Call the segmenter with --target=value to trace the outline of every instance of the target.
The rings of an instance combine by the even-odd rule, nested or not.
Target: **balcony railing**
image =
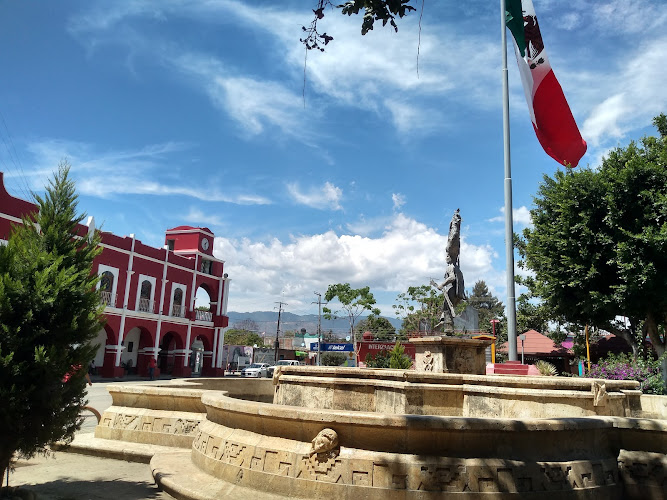
[[[213,313],[210,311],[196,310],[196,314],[195,319],[197,320],[211,322],[213,321]]]
[[[185,309],[183,306],[179,305],[173,305],[172,308],[171,316],[179,317],[183,317],[184,315]]]
[[[111,292],[105,291],[101,291],[100,294],[100,300],[101,304],[103,304],[108,307],[115,307],[116,301],[116,294],[112,294]]]
[[[154,312],[154,301],[146,298],[140,298],[139,301],[138,307],[138,311],[152,313]]]

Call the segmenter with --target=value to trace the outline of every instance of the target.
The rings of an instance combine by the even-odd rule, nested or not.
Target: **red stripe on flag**
[[[559,83],[554,75],[553,71],[549,71],[539,85],[533,99],[533,106],[536,121],[533,125],[538,139],[547,154],[563,165],[576,167],[579,161],[586,151],[588,145],[582,138]]]

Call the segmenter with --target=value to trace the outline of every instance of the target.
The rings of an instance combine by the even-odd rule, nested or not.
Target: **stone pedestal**
[[[486,359],[485,350],[492,344],[494,340],[483,340],[438,336],[413,338],[408,341],[415,346],[416,353],[415,360],[415,367],[418,372],[474,374],[485,374],[486,368]]]

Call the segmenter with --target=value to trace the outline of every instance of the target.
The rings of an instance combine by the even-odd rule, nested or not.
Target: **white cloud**
[[[532,224],[530,213],[530,210],[526,206],[522,206],[518,208],[513,208],[512,212],[513,214],[513,223],[519,225],[517,224],[528,226]],[[504,222],[505,220],[504,213],[505,215],[505,208],[504,206],[500,208],[501,216],[494,217],[488,220],[490,222]]]
[[[188,77],[192,84],[202,89],[209,97],[216,107],[227,113],[233,119],[249,134],[256,135],[265,131],[266,126],[276,126],[289,135],[306,137],[312,135],[304,126],[305,115],[314,114],[313,110],[304,111],[302,97],[276,82],[262,81],[247,77],[238,76],[218,59],[198,53],[180,53],[172,49],[162,49],[161,54],[165,63],[177,69]]]
[[[667,67],[664,63],[667,58],[667,35],[661,32],[649,41],[643,41],[632,46],[632,50],[619,59],[615,65],[609,65],[606,70],[585,72],[574,78],[578,89],[576,106],[589,110],[581,129],[582,135],[592,148],[607,148],[622,139],[635,130],[648,126],[654,116],[667,107],[667,94],[664,90],[664,83],[667,79]],[[599,157],[599,153],[594,150],[592,155]]]
[[[340,203],[343,193],[340,188],[327,181],[321,188],[311,188],[306,192],[302,192],[297,182],[287,184],[287,189],[290,196],[296,203],[319,209],[323,209],[342,210]]]
[[[312,291],[325,291],[329,283],[348,282],[355,286],[370,286],[373,293],[391,292],[397,294],[406,290],[408,286],[428,283],[430,278],[439,279],[445,271],[445,248],[447,235],[438,234],[434,229],[398,213],[383,233],[376,238],[345,234],[338,235],[331,231],[321,234],[297,237],[287,242],[274,239],[264,242],[252,241],[248,239],[236,240],[220,237],[215,240],[215,255],[227,262],[225,269],[233,280],[229,306],[230,310],[242,311],[264,307],[270,310],[274,301],[283,298],[290,306],[289,311],[311,311]],[[491,247],[471,245],[463,238],[461,246],[461,264],[466,282],[470,286],[479,279],[484,279],[491,286],[502,287],[502,274],[494,271],[492,264],[497,255]],[[391,307],[387,306],[384,315],[392,315]]]
[[[94,145],[74,141],[56,140],[34,141],[26,147],[33,159],[30,182],[34,189],[41,189],[60,160],[65,159],[70,163],[72,176],[77,182],[77,189],[82,194],[103,198],[108,198],[114,195],[138,194],[163,196],[180,195],[211,202],[224,202],[243,205],[262,205],[272,203],[268,198],[252,193],[228,194],[234,191],[233,187],[227,186],[225,192],[220,191],[210,184],[204,189],[196,182],[185,184],[171,155],[190,148],[187,144],[172,142],[149,145],[136,150],[98,151]]]
[[[417,69],[418,28],[416,15],[403,18],[398,34],[390,29],[377,29],[362,38],[359,33],[359,22],[331,11],[321,23],[321,28],[335,34],[335,41],[328,46],[325,53],[310,53],[306,67],[306,88],[309,102],[316,101],[315,105],[308,106],[309,113],[322,107],[317,100],[323,98],[338,105],[351,106],[375,112],[381,117],[389,116],[400,134],[412,131],[428,133],[447,124],[447,118],[421,102],[421,98],[437,96],[457,103],[463,98],[473,106],[483,108],[497,105],[494,92],[497,86],[498,42],[490,36],[473,34],[457,24],[447,25],[424,21],[419,44],[419,73]],[[292,135],[301,135],[299,116],[303,115],[303,102],[300,96],[279,83],[263,81],[226,67],[220,58],[167,45],[134,28],[130,21],[138,18],[159,19],[182,18],[209,24],[239,23],[269,35],[276,41],[266,49],[285,62],[283,67],[291,79],[289,86],[302,81],[304,69],[304,47],[296,41],[299,26],[309,23],[311,14],[309,9],[287,10],[283,7],[261,6],[226,0],[211,2],[180,2],[166,0],[158,4],[125,6],[99,4],[88,12],[71,20],[70,31],[84,44],[112,43],[125,45],[129,51],[149,51],[194,77],[193,81],[223,110],[240,123],[251,135],[262,132],[266,124],[274,124]],[[463,67],[475,70],[462,71]]]
[[[184,220],[195,224],[216,227],[222,226],[224,223],[220,217],[210,213],[206,213],[199,209],[191,206],[189,212],[185,215],[183,217]]]
[[[394,210],[399,210],[406,202],[405,196],[399,193],[392,193],[392,197],[393,205]]]
[[[646,0],[635,0],[631,3],[624,0],[609,0],[593,5],[592,18],[596,27],[602,30],[612,30],[617,33],[637,34],[642,33],[653,33],[663,31],[667,21],[667,8],[664,4],[651,2]]]

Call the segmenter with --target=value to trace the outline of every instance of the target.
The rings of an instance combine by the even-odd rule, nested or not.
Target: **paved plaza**
[[[153,480],[149,466],[145,464],[59,451],[50,457],[36,457],[30,460],[19,460],[9,479],[10,487],[24,488],[36,494],[38,500],[93,500],[102,499],[127,500],[156,499],[173,500],[171,496],[159,490]],[[120,382],[106,382],[96,381],[88,390],[89,405],[96,409],[101,413],[112,404],[111,398],[105,387],[111,383],[131,384],[140,382],[145,384],[145,380],[130,381],[124,380]],[[88,414],[80,434],[92,434],[96,425],[96,419],[92,414]]]

